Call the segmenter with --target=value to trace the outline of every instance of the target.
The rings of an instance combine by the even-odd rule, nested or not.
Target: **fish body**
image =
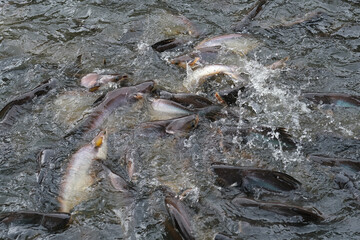
[[[184,106],[176,102],[166,99],[150,99],[151,103],[150,105],[152,114],[158,118],[163,119],[168,119],[170,118],[183,116],[192,114],[192,111]]]
[[[184,205],[181,201],[173,197],[166,197],[165,200],[165,204],[172,221],[173,226],[176,227],[176,228],[183,238],[184,239],[189,240],[193,240],[195,239],[190,218]]]
[[[259,13],[262,9],[263,5],[268,1],[266,0],[259,0],[257,3],[246,15],[233,29],[234,31],[239,32],[243,31],[250,23]]]
[[[217,58],[219,54],[220,46],[215,46],[217,47],[202,47],[194,51],[187,54],[176,57],[171,60],[170,63],[186,69],[188,65],[189,66],[192,67],[196,66],[196,63],[206,64],[212,62],[217,59]]]
[[[302,97],[314,102],[314,103],[319,104],[329,104],[334,105],[340,107],[352,108],[356,108],[360,107],[360,96],[351,95],[347,94],[339,93],[304,93],[303,92]]]
[[[190,108],[201,108],[209,106],[214,104],[213,102],[202,96],[196,94],[182,93],[172,93],[164,91],[161,91],[159,95],[160,95],[160,97],[164,99],[168,99]]]
[[[243,167],[239,167],[226,165],[212,165],[212,169],[215,173],[222,184],[227,187],[236,185],[235,186],[239,188],[243,191],[247,193],[253,193],[255,188],[260,188],[275,192],[289,191],[297,189],[300,187],[301,183],[292,177],[284,173],[268,170],[256,168]]]
[[[70,221],[71,217],[72,216],[68,213],[57,212],[51,213],[44,213],[29,211],[22,211],[18,212],[4,212],[0,213],[0,223],[4,223],[8,225],[11,224],[24,224],[28,225],[41,226],[45,227],[48,231],[55,231],[63,229],[67,227]]]
[[[340,158],[335,158],[327,156],[313,154],[309,156],[309,160],[321,163],[322,165],[334,167],[341,167],[349,169],[355,172],[359,172],[360,170],[360,162],[352,159]]]
[[[81,78],[81,86],[82,86],[89,89],[90,91],[94,91],[98,89],[101,86],[107,83],[111,82],[115,82],[127,79],[127,75],[113,74],[107,75],[103,75],[95,73],[90,73]]]
[[[213,76],[219,74],[224,74],[230,76],[235,82],[239,82],[243,79],[237,74],[236,69],[235,67],[231,66],[223,65],[219,64],[215,64],[213,65],[207,65],[201,68],[189,72],[186,79],[184,81],[183,85],[190,91],[194,91],[203,84],[208,77]]]
[[[68,165],[66,173],[62,183],[59,197],[59,201],[61,206],[60,211],[63,212],[70,212],[73,208],[75,206],[87,198],[89,188],[94,182],[94,177],[92,173],[93,162],[96,160],[105,160],[107,153],[107,136],[106,131],[101,131],[92,141],[91,143],[86,145],[81,148],[74,154],[72,156]]]
[[[313,211],[316,209],[308,209],[293,205],[286,204],[282,203],[270,202],[263,202],[241,197],[238,197],[234,199],[233,198],[232,203],[237,206],[243,206],[256,207],[279,214],[285,216],[293,217],[294,216],[300,216],[304,222],[319,222],[324,220],[324,217],[316,211],[317,212]]]
[[[133,86],[116,89],[107,93],[100,103],[96,106],[93,110],[80,125],[80,126],[68,134],[66,135],[68,136],[75,132],[79,131],[82,133],[90,131],[95,129],[99,127],[105,120],[108,116],[118,108],[127,104],[135,102],[140,98],[142,98],[140,94],[149,93],[153,88],[155,83],[152,81],[149,81]]]
[[[195,49],[200,50],[203,48],[208,48],[206,49],[218,47],[227,49],[233,51],[242,55],[245,55],[250,51],[259,45],[259,42],[254,38],[249,35],[243,34],[225,34],[227,35],[222,35],[209,38],[202,41],[194,47]]]
[[[49,80],[44,82],[30,91],[19,96],[7,103],[0,111],[0,119],[1,119],[0,123],[4,125],[9,126],[13,125],[15,121],[16,122],[19,110],[23,104],[29,103],[31,101],[35,98],[46,94],[47,93],[52,89],[56,87],[56,82],[53,80]]]

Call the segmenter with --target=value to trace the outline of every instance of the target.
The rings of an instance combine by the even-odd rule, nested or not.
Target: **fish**
[[[323,155],[320,155],[312,154],[308,156],[308,159],[312,161],[317,162],[321,164],[326,166],[337,167],[342,167],[348,169],[349,169],[354,172],[359,172],[360,170],[360,162],[352,159],[342,158],[336,158]]]
[[[199,43],[193,48],[200,51],[204,48],[208,50],[208,49],[213,48],[213,50],[217,49],[218,50],[223,49],[232,50],[232,51],[244,56],[250,51],[257,47],[260,43],[254,38],[247,34],[239,34],[235,33],[237,34],[229,34],[217,36],[205,39]]]
[[[315,11],[304,14],[304,17],[296,19],[296,20],[283,23],[281,25],[273,27],[273,28],[278,27],[285,27],[287,28],[302,24],[313,23],[320,21],[324,18],[326,14],[324,12],[320,11]]]
[[[187,54],[178,56],[170,60],[170,63],[176,65],[185,69],[189,66],[193,68],[193,67],[198,66],[196,65],[200,63],[203,65],[208,64],[213,61],[216,60],[219,54],[220,46],[216,46],[214,47],[203,47],[195,50]]]
[[[126,87],[124,87],[110,91],[99,100],[95,101],[94,105],[96,105],[89,115],[72,130],[67,134],[66,133],[65,138],[71,135],[76,134],[81,134],[86,133],[97,128],[101,126],[105,119],[118,108],[125,105],[133,103],[143,98],[142,94],[148,93],[152,91],[155,84],[154,81],[147,81],[137,85]]]
[[[214,240],[232,240],[232,238],[222,233],[218,233],[214,236]]]
[[[256,4],[241,21],[234,26],[233,29],[236,32],[240,32],[244,30],[250,23],[259,13],[262,9],[263,5],[268,1],[266,0],[259,0]]]
[[[244,92],[245,88],[243,85],[242,87],[238,87],[225,90],[218,92],[215,93],[215,96],[218,101],[223,104],[230,106],[234,105],[237,101],[239,92]]]
[[[80,83],[81,81],[81,86],[82,86],[89,89],[89,91],[95,91],[103,85],[109,82],[120,82],[125,80],[129,77],[127,75],[115,74],[105,75],[94,73],[89,73],[81,78]]]
[[[33,211],[20,211],[18,212],[4,212],[0,213],[0,223],[3,223],[7,225],[14,224],[41,226],[45,227],[49,231],[58,231],[66,228],[69,224],[71,219],[71,215],[69,213],[59,212],[42,213]]]
[[[290,191],[298,189],[301,185],[301,183],[291,176],[284,173],[275,171],[257,168],[245,167],[241,167],[226,165],[220,165],[214,164],[210,167],[218,177],[218,182],[227,187],[233,186],[238,188],[246,193],[254,193],[255,189],[263,189],[275,192]]]
[[[225,116],[221,112],[224,106],[218,105],[211,105],[199,108],[188,108],[179,103],[166,99],[150,99],[151,103],[150,110],[153,116],[158,120],[162,120],[174,118],[188,115],[197,114],[201,117],[204,117],[211,120],[215,120],[220,117]]]
[[[326,104],[333,105],[337,107],[353,108],[357,108],[360,107],[360,96],[350,95],[351,94],[337,93],[302,93],[300,97],[305,98],[317,104]]]
[[[186,134],[193,129],[197,127],[199,121],[199,117],[196,113],[192,115],[186,116],[172,119],[155,121],[141,123],[140,126],[142,134],[144,134],[144,130],[145,130],[149,133],[157,133],[161,135],[165,135],[165,133],[174,135],[178,136],[182,136]]]
[[[233,79],[235,83],[242,82],[244,82],[243,78],[242,78],[238,75],[236,71],[236,67],[218,64],[213,64],[215,65],[207,65],[201,68],[199,68],[193,71],[192,70],[188,72],[187,77],[184,81],[183,83],[184,87],[190,91],[194,91],[204,83],[208,77],[213,76],[219,74],[224,74],[229,76]]]
[[[270,65],[266,66],[268,68],[272,70],[279,69],[281,69],[285,67],[286,65],[286,61],[290,60],[289,59],[289,56],[286,57],[275,62]]]
[[[194,108],[201,108],[213,105],[215,104],[210,100],[200,95],[188,93],[172,93],[165,91],[160,91],[159,94],[160,98],[165,99],[166,99],[177,102],[186,107],[191,109]]]
[[[48,80],[43,82],[39,85],[30,91],[23,94],[15,98],[6,104],[0,111],[0,124],[4,126],[9,127],[13,125],[17,120],[19,113],[20,112],[22,108],[21,106],[30,102],[35,98],[47,94],[48,92],[56,87],[56,81],[54,80]]]
[[[310,208],[308,209],[293,205],[281,203],[273,202],[263,202],[241,197],[237,197],[230,202],[236,206],[241,207],[245,206],[250,207],[257,207],[261,209],[285,216],[292,217],[296,216],[301,217],[301,222],[313,222],[317,223],[323,221],[324,219],[323,215],[315,208]]]
[[[169,39],[162,40],[150,46],[154,49],[154,50],[158,52],[162,52],[173,49],[177,47],[182,45],[187,42],[186,40],[182,39],[173,38],[169,38]]]
[[[185,205],[179,200],[174,197],[166,197],[165,200],[165,205],[171,219],[173,225],[181,235],[183,239],[188,240],[195,240],[194,232],[192,228],[193,225],[187,212]]]
[[[99,132],[97,136],[92,140],[92,142],[82,147],[76,152],[72,155],[60,188],[60,193],[58,199],[60,203],[60,212],[70,212],[74,207],[87,198],[89,187],[95,182],[94,177],[92,173],[92,168],[95,160],[105,160],[107,155],[107,135],[106,130]]]
[[[118,175],[114,173],[108,168],[103,164],[102,165],[103,169],[111,185],[116,191],[121,192],[127,195],[132,195],[132,193],[131,191],[133,190],[130,186],[128,182]]]

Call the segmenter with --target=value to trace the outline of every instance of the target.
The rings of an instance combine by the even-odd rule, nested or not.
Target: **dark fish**
[[[11,126],[16,122],[18,115],[19,111],[21,110],[21,106],[31,101],[35,98],[46,94],[47,93],[56,86],[56,82],[53,80],[49,80],[44,82],[32,90],[17,97],[9,102],[4,106],[0,112],[0,117],[1,121],[0,124],[4,125],[5,126]]]
[[[184,135],[186,134],[193,129],[196,128],[198,123],[199,119],[198,115],[194,114],[188,116],[177,118],[167,120],[163,120],[147,122],[141,124],[140,127],[143,133],[145,129],[148,133],[160,133],[161,135],[165,135],[165,133],[176,135]]]
[[[245,27],[247,27],[250,23],[258,14],[262,9],[263,5],[268,1],[266,0],[259,0],[257,3],[242,20],[238,23],[236,25],[233,29],[235,32],[239,32],[243,31]]]
[[[285,203],[264,202],[256,201],[251,199],[239,197],[236,198],[232,200],[233,205],[240,206],[257,207],[261,209],[273,212],[281,215],[290,217],[297,216],[301,217],[303,222],[320,222],[324,220],[324,218],[321,213],[317,210],[313,208],[309,209],[304,208],[293,205],[283,204]]]
[[[334,167],[342,167],[344,168],[352,170],[350,171],[359,172],[360,170],[360,162],[355,160],[343,158],[335,158],[327,156],[321,155],[313,155],[313,154],[308,157],[309,160],[321,163],[322,165]]]
[[[168,212],[171,218],[173,226],[176,228],[181,235],[183,239],[188,240],[193,240],[195,239],[194,234],[192,228],[192,224],[188,215],[185,205],[179,200],[173,197],[166,197],[165,200],[165,204]]]
[[[132,193],[131,191],[133,190],[130,186],[128,182],[118,175],[114,173],[108,168],[104,165],[102,165],[102,166],[107,177],[110,183],[115,190],[123,193],[127,195],[132,195]]]
[[[176,57],[170,61],[173,64],[186,69],[188,65],[189,66],[192,67],[196,66],[196,63],[206,64],[210,63],[215,60],[218,56],[219,54],[220,46],[217,46],[213,47],[205,47],[197,49],[194,51],[187,54]]]
[[[95,73],[91,73],[86,75],[81,78],[81,86],[83,86],[89,89],[89,91],[95,91],[103,85],[109,82],[117,82],[125,80],[129,77],[126,75],[117,74],[103,75]]]
[[[225,104],[230,106],[233,105],[237,102],[239,91],[243,92],[245,89],[245,87],[236,87],[238,88],[229,89],[218,92],[215,93],[215,96],[220,103]]]
[[[292,27],[296,25],[312,23],[318,22],[322,20],[326,15],[324,12],[320,11],[315,11],[313,12],[306,13],[304,17],[303,17],[290,22],[284,23],[276,27]]]
[[[159,96],[160,94],[160,98],[167,99],[177,102],[186,107],[193,108],[201,108],[209,106],[214,104],[213,102],[202,96],[194,94],[188,93],[172,93],[165,91],[160,91]]]
[[[170,50],[182,45],[188,41],[186,41],[182,39],[170,38],[158,42],[150,46],[156,51],[159,52],[163,52],[167,50]]]
[[[11,224],[24,224],[28,225],[41,226],[45,227],[48,231],[55,231],[63,229],[67,227],[70,221],[71,215],[68,213],[55,212],[53,213],[43,213],[28,211],[22,211],[20,212],[8,212],[0,213],[0,222],[8,225]]]
[[[79,126],[74,130],[69,133],[64,137],[66,137],[75,133],[84,133],[95,129],[99,127],[110,114],[116,109],[122,106],[136,102],[140,98],[142,98],[141,95],[142,94],[151,92],[153,88],[155,83],[152,81],[147,81],[140,84],[128,87],[119,88],[114,90],[107,93],[103,99],[93,110]]]
[[[355,108],[360,107],[360,96],[351,95],[347,94],[339,93],[303,93],[301,96],[317,104],[330,104],[339,107]]]
[[[218,177],[219,182],[226,187],[235,186],[239,188],[243,191],[249,193],[253,193],[255,188],[260,188],[275,192],[288,191],[294,190],[300,187],[301,183],[292,177],[284,173],[279,172],[275,171],[255,168],[245,167],[240,167],[224,165],[212,165],[212,169]]]

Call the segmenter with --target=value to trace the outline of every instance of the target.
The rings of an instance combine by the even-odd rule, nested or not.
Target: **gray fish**
[[[313,208],[309,209],[303,208],[298,206],[281,203],[269,202],[263,202],[257,201],[250,199],[241,197],[237,197],[231,201],[236,206],[240,206],[257,207],[261,209],[273,212],[281,215],[290,217],[297,216],[301,217],[303,223],[304,222],[320,222],[324,220],[324,218],[321,213],[317,210]]]
[[[275,192],[289,191],[297,189],[300,187],[301,183],[292,177],[284,173],[279,172],[275,171],[256,168],[246,167],[241,167],[225,165],[218,165],[214,164],[211,167],[214,172],[218,177],[218,181],[225,187],[235,186],[243,191],[247,193],[253,193],[256,188],[264,189]]]
[[[117,82],[126,80],[128,77],[127,75],[117,74],[104,75],[95,73],[89,73],[81,78],[81,86],[82,86],[89,89],[89,91],[95,91],[103,85],[110,82]]]
[[[202,96],[196,94],[186,93],[172,93],[165,91],[160,91],[159,96],[160,94],[160,98],[164,99],[168,99],[176,102],[186,107],[193,108],[201,108],[209,106],[214,104],[213,102],[206,98]]]
[[[179,232],[183,238],[183,239],[188,240],[193,240],[195,239],[190,218],[187,212],[185,205],[179,200],[173,197],[166,197],[165,200],[165,204],[172,221],[173,226],[176,227]]]
[[[256,5],[252,8],[244,18],[238,23],[236,25],[233,29],[235,32],[240,32],[244,30],[250,23],[259,13],[262,9],[263,5],[268,1],[266,0],[259,0]]]
[[[77,127],[65,136],[65,138],[75,133],[85,133],[89,131],[93,130],[99,127],[104,122],[106,118],[118,108],[122,106],[136,102],[138,99],[142,98],[142,94],[151,92],[153,88],[155,83],[152,81],[147,81],[137,85],[116,89],[107,93],[101,100],[95,102],[100,102],[86,118],[85,120],[80,123]]]
[[[356,108],[360,107],[360,97],[358,96],[340,93],[304,93],[300,96],[302,97],[314,102],[314,103],[319,104],[330,104],[339,107],[354,108]]]
[[[1,109],[0,114],[0,120],[1,118],[0,124],[4,125],[5,126],[12,126],[16,121],[18,117],[21,106],[32,101],[35,98],[46,94],[47,93],[56,86],[56,81],[52,80],[47,80],[41,84],[30,91],[19,96],[9,102]]]
[[[349,169],[354,172],[359,172],[360,170],[360,162],[352,159],[341,158],[337,158],[321,155],[312,154],[308,156],[308,159],[312,161],[317,162],[321,164],[326,166],[337,167],[342,167],[348,169]]]
[[[41,226],[45,227],[48,231],[57,231],[66,228],[70,222],[71,216],[69,213],[56,212],[50,213],[44,213],[29,211],[21,211],[17,212],[6,212],[0,213],[0,222],[8,225],[11,224],[31,225],[36,226]]]

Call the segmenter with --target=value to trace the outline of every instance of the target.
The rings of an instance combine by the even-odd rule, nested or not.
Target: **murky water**
[[[241,96],[237,105],[228,109],[240,115],[239,119],[225,118],[215,121],[200,121],[198,127],[186,137],[145,138],[132,130],[140,123],[152,119],[146,100],[117,110],[103,125],[109,132],[109,153],[105,164],[118,174],[126,179],[125,161],[129,156],[135,159],[136,169],[133,182],[136,193],[133,197],[114,191],[105,179],[101,179],[92,187],[89,199],[73,209],[73,222],[66,230],[54,233],[44,229],[19,225],[0,225],[0,238],[21,239],[67,239],[168,239],[164,224],[168,216],[164,202],[164,193],[161,186],[166,186],[177,195],[190,188],[184,201],[192,218],[196,239],[211,239],[218,232],[242,239],[356,239],[360,233],[359,224],[358,173],[313,163],[306,156],[313,153],[357,160],[360,155],[359,125],[360,109],[312,105],[300,98],[301,92],[337,92],[360,95],[359,71],[360,67],[360,5],[355,0],[341,1],[275,1],[268,3],[245,31],[261,44],[244,56],[227,52],[221,53],[215,63],[233,65],[249,82],[249,90]],[[234,32],[232,28],[256,2],[250,1],[52,1],[0,1],[0,107],[5,106],[8,101],[32,89],[47,79],[56,80],[58,85],[46,95],[38,97],[22,107],[13,126],[1,132],[0,181],[0,208],[1,212],[26,210],[50,212],[59,210],[57,198],[61,181],[71,154],[91,140],[95,132],[82,138],[67,139],[63,138],[90,109],[93,102],[103,93],[117,86],[113,84],[92,94],[81,87],[78,76],[91,72],[129,74],[129,86],[152,78],[160,87],[173,92],[185,91],[183,84],[188,72],[169,63],[170,58],[190,51],[195,44],[208,37]],[[229,201],[240,192],[235,189],[227,190],[218,186],[209,166],[214,162],[257,167],[285,172],[303,183],[300,190],[286,194],[257,192],[253,198],[264,201],[281,202],[314,207],[321,211],[327,220],[317,224],[291,224],[281,217],[251,208],[235,208]],[[285,127],[297,142],[297,150],[285,150],[262,139],[251,137],[245,141],[238,136],[219,136],[218,129],[227,126],[243,127],[245,120],[251,126]],[[183,38],[190,41],[186,46],[159,54],[151,48],[152,44],[171,37]],[[214,92],[228,85],[220,77],[198,92],[214,101]],[[53,149],[56,156],[50,162],[39,166],[37,156],[43,149]],[[355,187],[351,189],[340,188],[334,180],[339,173],[351,179]],[[299,24],[289,25],[314,10],[323,12],[318,19]],[[272,70],[264,67],[289,55],[286,68]],[[198,36],[188,35],[189,27],[181,16],[185,16],[197,28]],[[78,66],[75,59],[82,54],[82,65]],[[43,182],[38,183],[39,170],[44,175]]]

